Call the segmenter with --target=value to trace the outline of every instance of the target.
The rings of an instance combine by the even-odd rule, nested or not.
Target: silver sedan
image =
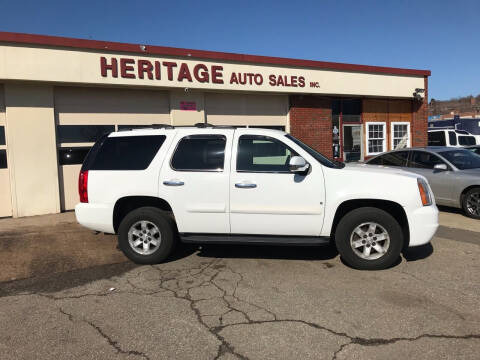
[[[433,147],[400,149],[378,155],[365,162],[370,165],[380,165],[399,168],[425,176],[428,180],[434,194],[437,205],[442,205],[462,208],[466,215],[473,218],[480,219],[480,156],[469,150],[452,147]]]

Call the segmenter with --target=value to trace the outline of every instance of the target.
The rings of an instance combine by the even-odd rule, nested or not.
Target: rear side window
[[[443,131],[436,131],[434,132],[428,132],[428,145],[431,146],[446,146],[445,132]],[[455,142],[455,146],[456,144],[456,140]],[[450,143],[453,145],[454,145],[454,144]]]
[[[458,136],[459,144],[463,146],[475,145],[476,143],[475,138],[472,136]]]
[[[171,168],[178,171],[223,171],[224,167],[225,148],[226,142],[226,137],[222,135],[193,135],[182,138],[179,142],[171,161]]]
[[[406,151],[401,151],[397,152],[394,152],[385,154],[377,157],[368,162],[368,164],[375,165],[395,166],[402,167],[406,166],[406,164],[408,157],[408,152]]]
[[[156,135],[153,136],[104,137],[98,141],[89,153],[82,167],[82,171],[89,170],[145,170],[150,164],[167,137],[163,135]]]

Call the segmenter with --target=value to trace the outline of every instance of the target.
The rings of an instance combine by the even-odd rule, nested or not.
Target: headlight
[[[423,206],[427,206],[432,205],[432,199],[428,184],[425,180],[421,178],[417,178],[417,182],[421,200]]]

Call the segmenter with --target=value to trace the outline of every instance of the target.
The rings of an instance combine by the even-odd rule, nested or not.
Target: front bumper
[[[108,233],[114,233],[113,222],[113,210],[111,206],[100,204],[78,203],[75,207],[75,212],[76,218],[78,223],[92,230]]]
[[[407,214],[408,221],[409,225],[410,236],[409,247],[419,246],[427,243],[431,240],[435,233],[439,225],[438,222],[438,209],[434,204],[429,206],[424,206],[408,213]]]

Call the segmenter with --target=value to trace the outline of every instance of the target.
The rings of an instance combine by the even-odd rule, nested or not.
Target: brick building
[[[224,53],[144,45],[0,32],[0,216],[24,216],[58,212],[71,209],[78,200],[77,177],[82,160],[97,138],[104,133],[122,128],[162,123],[184,125],[206,122],[213,124],[258,126],[284,129],[329,157],[342,161],[357,161],[396,147],[427,145],[428,71]]]

